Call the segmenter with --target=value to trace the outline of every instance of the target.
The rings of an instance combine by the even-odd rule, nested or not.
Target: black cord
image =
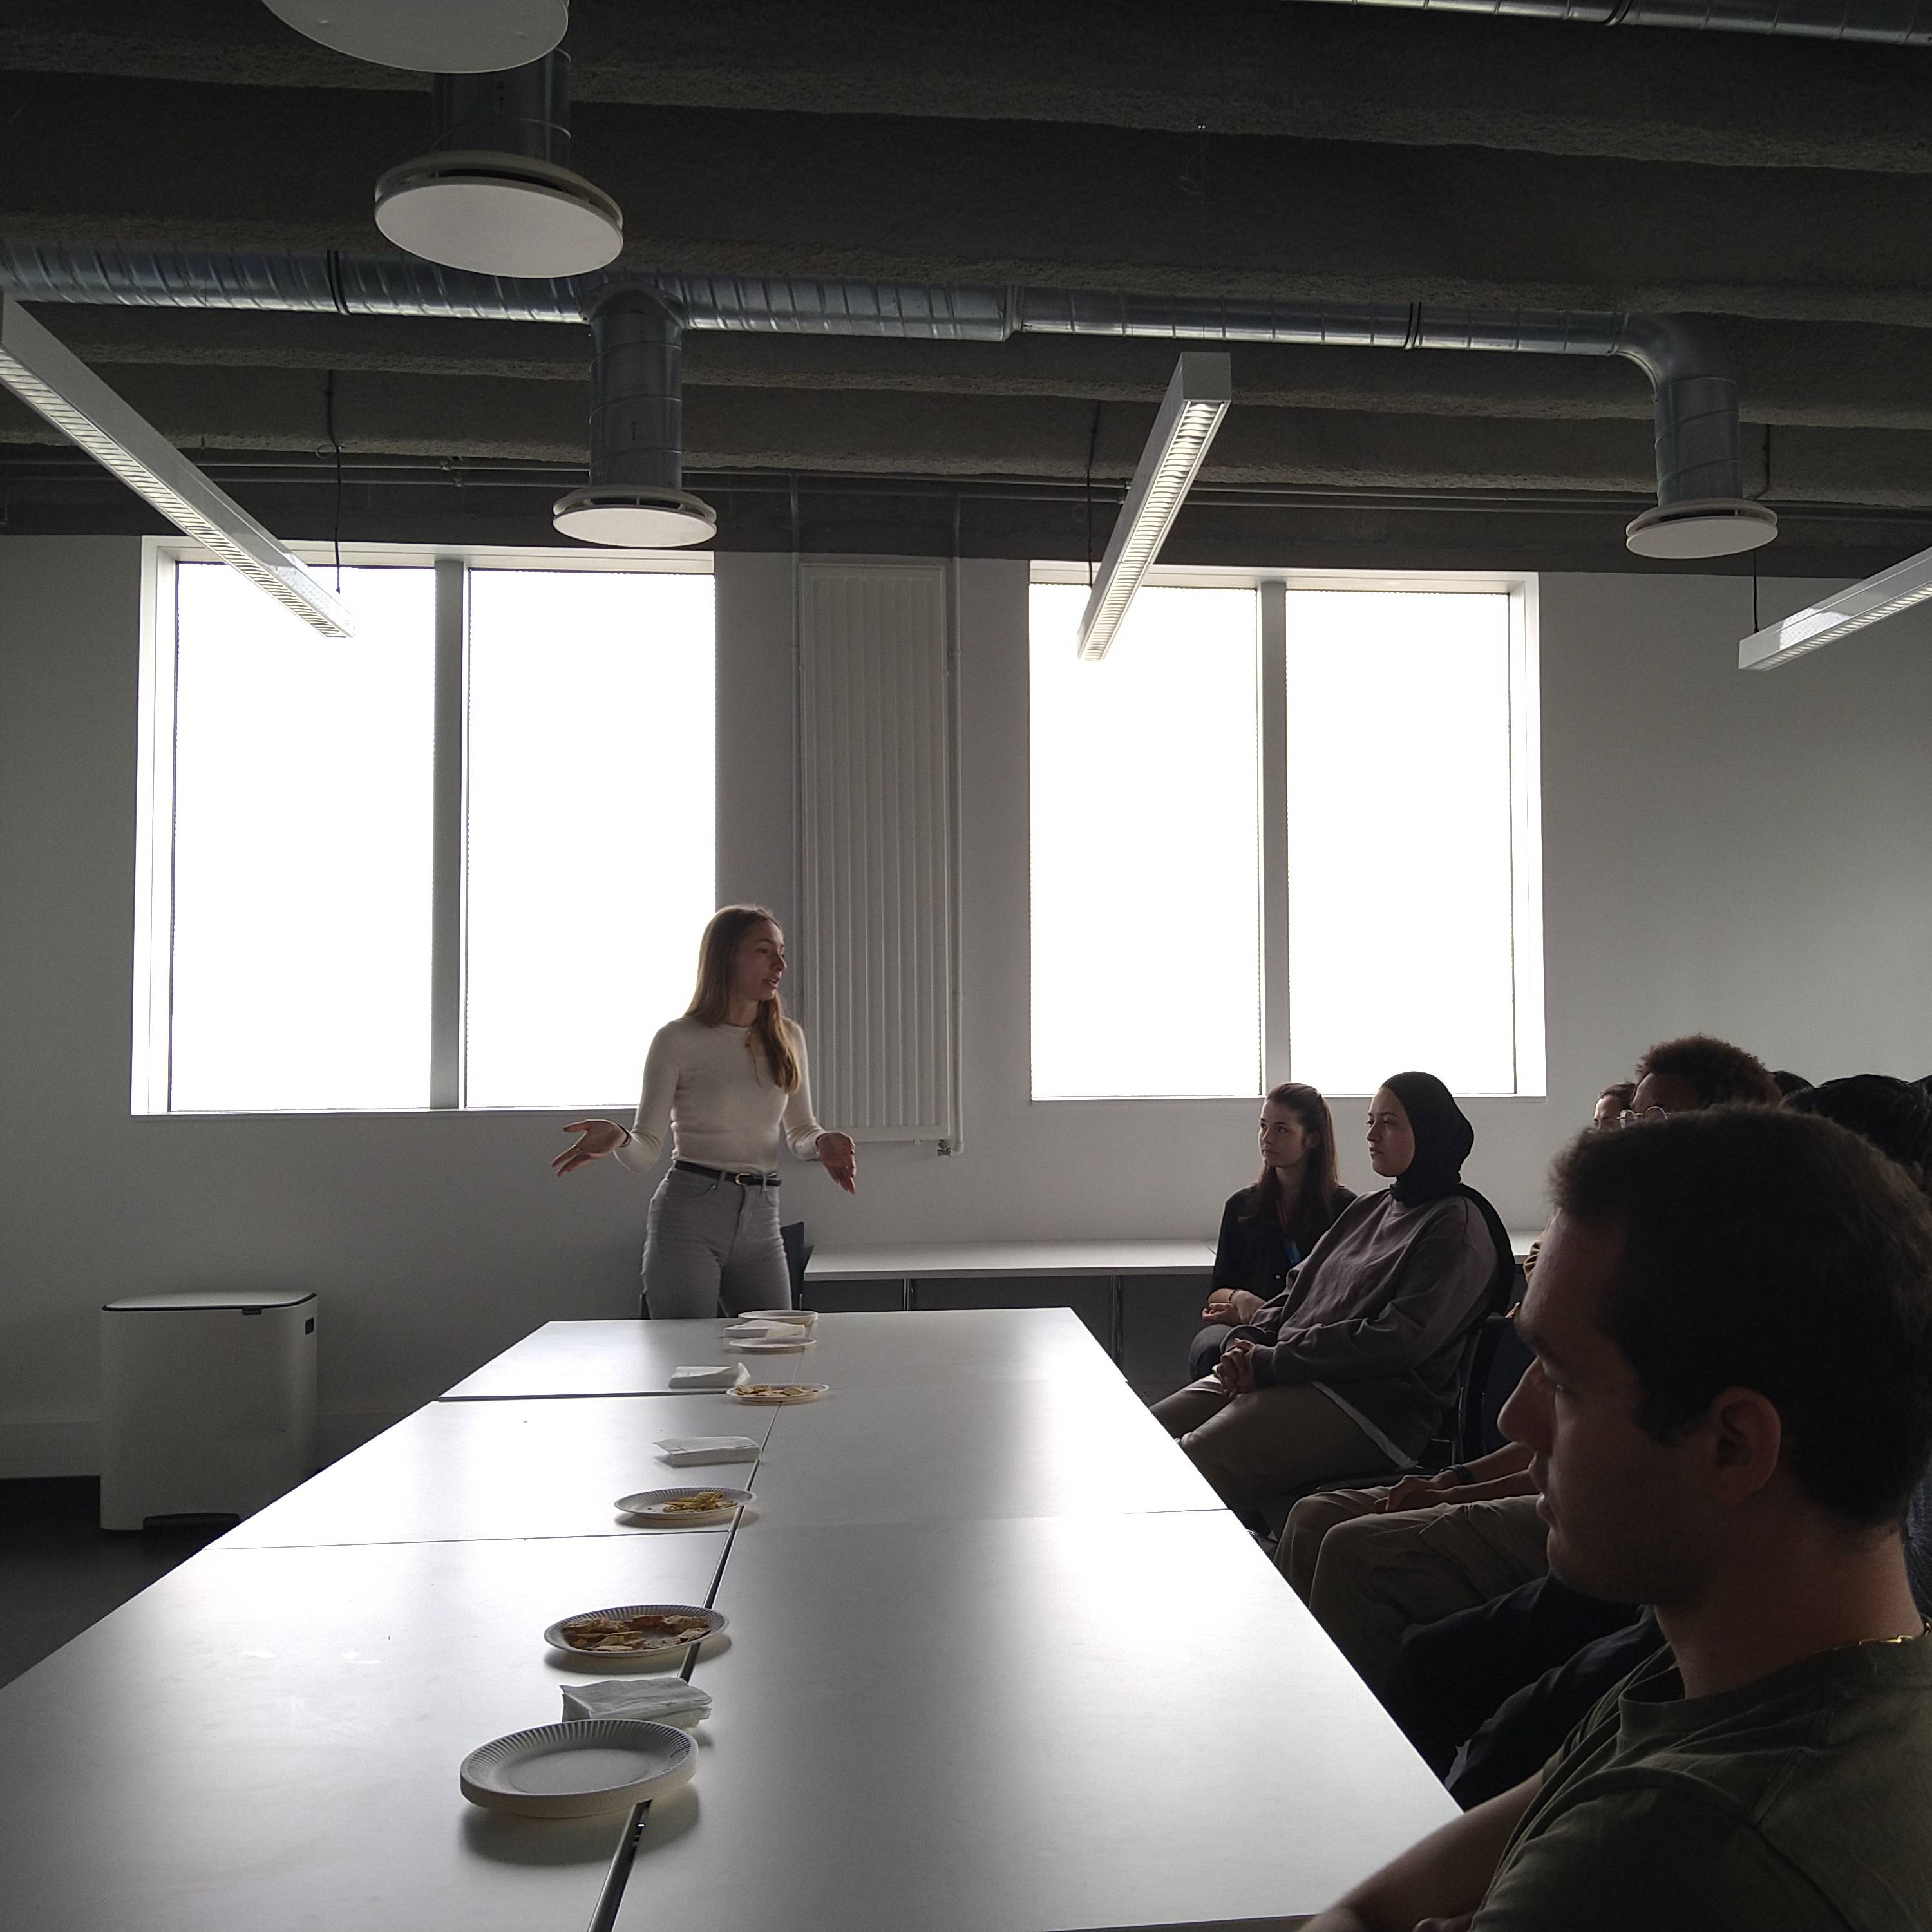
[[[335,371],[326,371],[325,388],[326,430],[333,453],[335,480],[334,518],[334,560],[336,592],[340,595],[342,567],[341,542],[344,490],[344,464],[342,446],[336,434],[334,418],[334,395]]]
[[[1094,529],[1093,476],[1102,404],[1097,400],[1094,405],[1084,475],[1087,558],[1088,572],[1088,586],[1090,591],[1094,582],[1095,564]]]

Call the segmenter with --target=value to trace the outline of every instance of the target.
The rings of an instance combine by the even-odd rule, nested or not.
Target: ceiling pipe
[[[1552,20],[1593,26],[1658,27],[1793,37],[1902,47],[1932,46],[1932,5],[1922,0],[1725,0],[1718,6],[1707,0],[1328,0],[1328,3],[1485,16]]]
[[[0,288],[27,301],[559,322],[585,320],[611,288],[640,287],[652,294],[687,328],[994,342],[1033,332],[1164,339],[1184,344],[1274,344],[1622,358],[1640,366],[1652,383],[1658,503],[1630,525],[1626,541],[1638,554],[1678,557],[1724,555],[1769,542],[1777,531],[1774,512],[1744,498],[1736,379],[1720,342],[1704,324],[1687,316],[1532,310],[1491,313],[1414,304],[1288,303],[1205,296],[1123,295],[1012,286],[822,281],[736,276],[595,274],[565,280],[523,280],[449,270],[405,258],[346,254],[267,255],[0,244]]]
[[[568,166],[571,140],[568,110],[569,56],[560,47],[523,66],[493,73],[439,73],[433,76],[431,151],[386,172],[375,184],[374,220],[388,239],[422,259],[450,268],[506,277],[564,278],[598,270],[616,258],[622,244],[622,214],[614,199]]]
[[[598,297],[588,318],[592,338],[590,483],[560,499],[553,509],[554,524],[562,533],[584,541],[631,548],[674,547],[708,541],[716,534],[717,518],[711,507],[682,489],[680,364],[682,324],[657,296],[642,287],[617,286]]]

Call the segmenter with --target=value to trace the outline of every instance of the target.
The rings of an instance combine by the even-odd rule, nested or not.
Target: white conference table
[[[707,1466],[695,1471],[666,1464],[653,1446],[660,1437],[739,1435],[764,1443],[778,1410],[727,1402],[715,1394],[430,1403],[243,1522],[212,1546],[225,1551],[308,1545],[613,1535],[654,1540],[671,1532],[619,1515],[616,1499],[648,1489],[710,1481],[742,1486],[751,1466]]]
[[[1212,1273],[1215,1250],[1211,1240],[1168,1240],[911,1244],[868,1248],[816,1249],[806,1264],[805,1282],[892,1282],[898,1285],[902,1310],[915,1309],[919,1282],[980,1278],[1087,1278],[1106,1282],[1111,1298],[1110,1354],[1118,1364],[1122,1356],[1125,1281],[1130,1278],[1207,1276]]]
[[[890,1932],[1070,1932],[1289,1924],[1455,1813],[1454,1805],[1262,1555],[1138,1402],[1070,1309],[825,1316],[821,1346],[770,1376],[832,1383],[823,1402],[755,1411],[717,1395],[586,1395],[437,1402],[247,1522],[0,1692],[0,1891],[6,1919],[42,1932],[785,1932],[818,1924]],[[553,1824],[486,1815],[460,1798],[456,1768],[471,1748],[561,1714],[559,1685],[597,1673],[544,1648],[543,1627],[576,1611],[647,1600],[714,1602],[732,1621],[692,1668],[715,1699],[692,1785],[644,1812]],[[758,1499],[732,1531],[634,1529],[610,1505],[638,1476],[633,1454],[674,1417],[679,1433],[766,1432],[760,1463],[662,1477],[746,1483]],[[1264,1856],[1222,1857],[1230,1792],[1249,1816],[1276,1821]]]
[[[692,1678],[714,1695],[709,1755],[694,1784],[695,1826],[664,1832],[647,1819],[616,1921],[618,1932],[751,1932],[758,1928],[838,1928],[838,1932],[1072,1932],[1072,1928],[1280,1926],[1317,1911],[1396,1850],[1454,1815],[1454,1806],[1250,1538],[1220,1510],[795,1527],[778,1519],[736,1539],[720,1597],[733,1617],[730,1649],[698,1664]]]
[[[541,1635],[550,1622],[579,1610],[634,1600],[705,1601],[729,1539],[722,1531],[653,1538],[400,1544],[205,1552],[183,1564],[0,1692],[0,1742],[8,1768],[0,1804],[0,1924],[40,1932],[586,1932],[608,1877],[620,1820],[538,1821],[484,1812],[460,1796],[458,1768],[467,1752],[495,1737],[562,1718],[560,1685],[590,1676],[554,1666]]]
[[[440,1400],[447,1402],[667,1394],[675,1366],[742,1361],[754,1380],[833,1379],[842,1388],[885,1380],[1035,1378],[1063,1373],[1116,1380],[1103,1357],[1096,1354],[1082,1326],[1066,1324],[1062,1309],[920,1310],[919,1328],[904,1334],[837,1318],[822,1325],[811,1348],[796,1352],[758,1354],[734,1351],[724,1337],[728,1324],[721,1320],[555,1321],[547,1323],[453,1386]]]

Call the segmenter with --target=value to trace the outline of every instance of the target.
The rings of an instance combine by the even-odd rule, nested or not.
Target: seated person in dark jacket
[[[1270,1089],[1262,1107],[1258,1134],[1262,1168],[1256,1181],[1228,1198],[1222,1213],[1204,1328],[1190,1347],[1189,1369],[1192,1378],[1210,1375],[1230,1334],[1283,1292],[1289,1270],[1306,1256],[1355,1195],[1338,1183],[1333,1123],[1327,1102],[1318,1089],[1292,1082]]]
[[[1484,1932],[1920,1932],[1932,1922],[1932,1856],[1925,1829],[1925,1793],[1932,1788],[1932,1642],[1911,1590],[1900,1528],[1932,1450],[1932,1210],[1904,1174],[1848,1129],[1784,1108],[1725,1106],[1624,1134],[1585,1136],[1558,1162],[1555,1220],[1517,1322],[1537,1358],[1503,1413],[1504,1430],[1532,1449],[1554,1574],[1595,1598],[1652,1604],[1664,1644],[1596,1705],[1546,1766],[1419,1842],[1310,1923],[1313,1932],[1402,1932],[1434,1918]]]
[[[1294,1270],[1284,1292],[1228,1340],[1214,1376],[1196,1380],[1154,1408],[1230,1509],[1252,1519],[1270,1496],[1363,1469],[1413,1464],[1454,1396],[1462,1338],[1485,1311],[1502,1304],[1514,1272],[1508,1236],[1489,1204],[1460,1180],[1474,1132],[1446,1087],[1431,1074],[1411,1072],[1392,1076],[1372,1099],[1368,1136],[1372,1166],[1394,1182],[1390,1190],[1356,1199]]]

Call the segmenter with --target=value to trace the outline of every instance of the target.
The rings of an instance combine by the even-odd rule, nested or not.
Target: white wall
[[[609,1166],[559,1184],[546,1166],[563,1113],[131,1120],[128,1107],[140,547],[132,538],[0,538],[0,1055],[9,1103],[0,1115],[0,1476],[92,1468],[97,1306],[116,1294],[192,1286],[301,1283],[323,1295],[325,1447],[338,1450],[420,1402],[542,1318],[631,1312],[646,1188]],[[1815,1078],[1850,1070],[1932,1071],[1932,905],[1924,859],[1932,821],[1932,615],[1910,614],[1773,674],[1743,676],[1732,668],[1750,592],[1737,580],[1614,575],[1542,580],[1545,890],[1550,1099],[1471,1103],[1480,1142],[1468,1171],[1514,1223],[1537,1220],[1548,1156],[1648,1041],[1694,1028],[1722,1033]],[[964,1150],[944,1160],[922,1148],[865,1148],[860,1196],[848,1202],[811,1169],[788,1183],[787,1214],[807,1218],[815,1240],[1203,1232],[1251,1162],[1252,1104],[1028,1101],[1025,566],[969,561],[962,578]],[[720,897],[793,901],[789,560],[724,555],[719,557]],[[1766,584],[1766,617],[1808,602],[1823,586]],[[1385,854],[1391,929],[1400,933],[1403,852]],[[1406,934],[1418,974],[1454,934]],[[675,836],[669,806],[625,835]],[[1343,1102],[1348,1178],[1365,1176]],[[1100,909],[1099,944],[1131,945]]]

